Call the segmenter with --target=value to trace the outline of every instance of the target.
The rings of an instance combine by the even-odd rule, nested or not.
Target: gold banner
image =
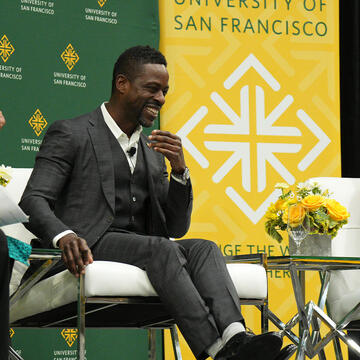
[[[194,209],[191,228],[186,237],[202,237],[215,241],[226,255],[233,255],[266,251],[268,255],[280,255],[288,253],[288,239],[279,244],[264,234],[264,215],[270,203],[277,198],[274,187],[277,182],[296,183],[315,176],[340,176],[339,29],[339,1],[319,0],[161,0],[160,5],[160,49],[167,57],[170,76],[170,89],[161,118],[161,127],[181,136],[194,188]],[[296,312],[289,274],[283,271],[269,272],[269,292],[270,308],[285,322]],[[259,332],[260,319],[258,311],[248,308],[243,311],[248,326]],[[315,273],[308,277],[310,288],[317,288],[318,277]],[[189,350],[184,347],[185,360],[193,358]],[[310,289],[307,296],[313,296]],[[167,349],[168,357],[172,350]]]

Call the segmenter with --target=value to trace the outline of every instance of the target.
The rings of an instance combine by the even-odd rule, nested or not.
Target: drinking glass
[[[309,219],[304,208],[303,208],[298,204],[291,204],[288,209],[288,218],[287,231],[289,235],[294,241],[296,245],[296,250],[295,255],[300,255],[299,251],[300,249],[300,245],[305,237],[307,236],[310,230],[310,224]]]

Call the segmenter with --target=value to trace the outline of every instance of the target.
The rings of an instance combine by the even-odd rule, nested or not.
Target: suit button
[[[135,219],[134,216],[131,216],[131,222],[134,222]]]
[[[132,198],[133,202],[136,202],[136,197],[134,195]]]

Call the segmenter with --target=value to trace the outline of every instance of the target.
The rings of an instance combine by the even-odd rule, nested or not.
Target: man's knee
[[[165,238],[163,238],[156,244],[155,251],[153,251],[153,256],[157,257],[161,255],[174,256],[181,256],[185,255],[184,249],[182,247],[177,241],[173,241]]]
[[[158,261],[155,262],[167,261],[170,259],[177,259],[180,263],[184,265],[188,260],[197,258],[200,256],[208,256],[212,254],[216,257],[221,257],[223,256],[219,248],[215,242],[208,240],[198,238],[194,239],[187,239],[176,241],[172,241],[164,238],[156,244],[157,246],[153,254]]]
[[[185,248],[187,248],[190,254],[193,253],[193,254],[198,253],[205,253],[209,254],[210,253],[214,253],[222,256],[221,252],[219,248],[216,243],[210,240],[202,239],[187,239],[189,240],[184,240],[184,244]]]
[[[164,238],[157,242],[153,249],[151,258],[147,264],[146,269],[150,278],[152,274],[156,273],[157,274],[163,273],[164,275],[169,273],[169,268],[177,268],[177,266],[183,266],[187,263],[185,252],[183,248],[175,241],[173,241]]]
[[[178,242],[176,241],[171,240],[167,238],[160,238],[160,241],[157,242],[157,245],[159,249],[162,249],[166,251],[173,251],[173,250],[178,248],[179,246]]]
[[[214,241],[201,239],[202,241],[202,246],[206,249],[208,249],[212,251],[218,252],[220,251],[218,246]]]

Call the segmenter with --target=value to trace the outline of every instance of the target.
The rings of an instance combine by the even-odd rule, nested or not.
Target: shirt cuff
[[[64,231],[57,235],[53,238],[52,243],[54,248],[59,248],[58,243],[59,240],[64,236],[68,234],[72,234],[71,233],[76,235],[76,233],[71,230],[68,230]]]
[[[186,185],[188,180],[184,180],[181,178],[177,177],[172,174],[171,173],[171,177],[176,181],[179,183],[183,184],[181,185]]]
[[[190,177],[190,173],[188,168],[186,166],[184,173],[182,175],[178,175],[173,173],[171,173],[171,177],[176,181],[182,184],[182,185],[186,185]]]

